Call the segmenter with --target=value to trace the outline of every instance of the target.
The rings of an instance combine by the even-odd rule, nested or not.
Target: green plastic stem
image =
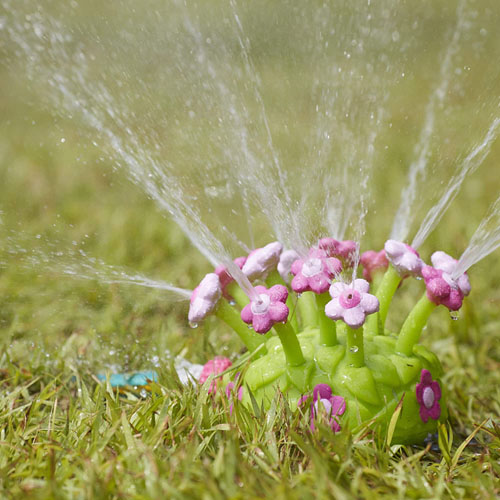
[[[400,331],[396,345],[396,352],[401,353],[407,356],[412,354],[414,345],[418,343],[422,331],[426,324],[432,312],[437,306],[427,298],[426,293],[423,295],[408,315]]]
[[[376,295],[382,281],[385,274],[385,272],[381,269],[377,269],[379,270],[374,271],[372,275],[372,281],[370,285],[370,293]]]
[[[299,309],[302,323],[302,329],[313,328],[317,326],[318,322],[318,313],[315,300],[314,293],[312,292],[303,292],[298,299],[297,305]]]
[[[274,270],[270,272],[265,281],[268,288],[275,285],[278,284],[286,286],[282,279],[280,274],[275,270]]]
[[[327,317],[324,311],[326,304],[331,300],[330,293],[326,292],[322,294],[315,294],[315,296],[320,332],[320,344],[326,346],[332,346],[337,345],[336,323]]]
[[[236,332],[249,351],[253,351],[263,344],[266,340],[264,336],[262,336],[251,330],[248,327],[242,320],[238,311],[232,307],[224,300],[220,300],[218,308],[216,312],[216,316],[223,321]],[[264,349],[261,354],[266,352]]]
[[[393,297],[402,279],[394,268],[390,264],[381,281],[376,294],[380,304],[378,313],[373,315],[374,319],[370,319],[370,321],[377,321],[377,329],[381,326],[381,332],[379,329],[378,333],[384,335],[385,323],[389,307]]]
[[[235,281],[233,281],[227,285],[226,289],[227,293],[231,296],[238,305],[242,308],[250,302],[248,297]]]
[[[305,361],[299,341],[295,332],[289,323],[276,323],[274,327],[280,339],[285,355],[288,366],[299,366],[306,362]]]
[[[364,355],[363,328],[353,329],[346,324],[346,360],[349,365],[357,368],[365,366]]]

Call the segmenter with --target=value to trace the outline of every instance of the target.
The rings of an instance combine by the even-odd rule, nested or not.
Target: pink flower
[[[222,265],[218,265],[214,271],[214,273],[218,275],[220,283],[224,297],[229,298],[229,296],[226,291],[226,287],[232,282],[234,281],[233,277],[229,273],[226,267]],[[247,259],[246,256],[235,258],[233,262],[241,269],[244,265]]]
[[[300,258],[298,254],[295,250],[286,250],[281,253],[279,262],[277,266],[277,269],[281,277],[285,282],[285,283],[289,283],[291,269],[293,262]]]
[[[457,283],[453,281],[449,275],[441,270],[430,266],[424,266],[422,270],[422,275],[426,285],[426,293],[429,300],[437,305],[444,305],[451,311],[456,311],[461,308],[464,296]]]
[[[339,259],[332,257],[328,257],[325,251],[318,249],[309,249],[308,259],[298,259],[291,265],[291,272],[294,276],[291,285],[292,289],[297,293],[301,293],[307,291],[312,291],[318,294],[326,292],[329,288],[331,281],[342,271],[342,265]]]
[[[418,254],[412,247],[404,243],[393,240],[388,240],[385,244],[385,249],[386,257],[393,266],[400,276],[404,277],[410,275],[415,277],[420,276],[423,263]]]
[[[357,245],[355,241],[349,240],[340,241],[333,238],[326,237],[319,240],[319,248],[325,251],[328,257],[334,257],[340,259],[346,265],[353,265],[357,249]]]
[[[276,268],[283,248],[280,242],[273,242],[261,248],[252,251],[249,255],[245,263],[242,268],[243,273],[251,280],[259,279],[265,279],[269,273],[271,271]]]
[[[255,290],[258,294],[258,299],[253,300],[242,309],[241,313],[241,317],[244,322],[253,326],[254,330],[258,333],[264,334],[268,332],[276,322],[286,322],[289,312],[289,310],[285,303],[288,296],[288,291],[284,285],[275,285],[268,289],[263,286],[256,286]]]
[[[373,278],[373,274],[378,271],[387,269],[389,262],[386,256],[384,248],[378,252],[371,250],[365,251],[361,256],[360,262],[363,266],[363,276],[367,281],[371,282]]]
[[[454,274],[458,264],[457,260],[442,251],[437,251],[430,257],[434,268],[443,271],[443,275],[444,279],[453,281],[460,290],[464,296],[468,296],[471,290],[470,282],[467,273],[464,273],[456,279],[452,277]]]
[[[416,399],[420,406],[419,414],[423,422],[427,423],[429,417],[436,421],[440,417],[441,409],[439,402],[438,402],[441,397],[441,389],[439,384],[437,381],[433,381],[431,373],[428,370],[422,369],[420,383],[417,383],[416,388]]]
[[[313,390],[313,400],[311,404],[311,416],[310,425],[311,431],[315,431],[314,420],[324,411],[329,419],[329,424],[334,432],[339,432],[341,428],[338,422],[338,417],[344,414],[346,407],[345,399],[340,396],[334,396],[332,393],[332,389],[326,384],[317,384]],[[302,405],[311,397],[306,395],[299,399],[298,406]]]
[[[199,383],[202,384],[212,375],[217,375],[223,372],[232,366],[232,362],[228,358],[220,356],[218,356],[213,359],[208,361],[203,367],[202,371],[199,378]],[[216,388],[216,380],[214,379],[211,384],[209,389],[209,393],[215,392]]]
[[[356,329],[363,325],[365,321],[366,315],[379,311],[379,301],[375,296],[368,293],[369,289],[369,283],[363,279],[357,279],[350,285],[340,282],[333,283],[330,288],[330,293],[332,300],[325,305],[325,314],[330,318],[334,320],[342,319],[351,328]]]
[[[222,292],[219,277],[214,273],[208,273],[203,279],[193,292],[190,299],[190,306],[188,316],[189,321],[195,323],[202,321],[215,309],[217,303],[221,296]]]

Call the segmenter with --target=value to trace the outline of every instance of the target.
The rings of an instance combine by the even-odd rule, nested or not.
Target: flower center
[[[359,304],[361,300],[361,296],[359,292],[353,289],[347,289],[340,294],[339,301],[340,305],[345,309],[349,309],[355,307]]]
[[[323,264],[320,258],[311,258],[304,262],[301,273],[306,277],[311,277],[323,271]]]
[[[270,303],[270,297],[266,294],[260,294],[258,299],[254,301],[252,301],[251,306],[251,310],[253,314],[263,314],[267,313]]]
[[[321,411],[319,405],[321,404],[326,412],[327,415],[330,415],[332,410],[332,406],[331,402],[327,399],[321,399],[317,401],[316,401],[314,405],[316,412],[317,412]]]
[[[424,391],[423,392],[423,400],[424,406],[428,409],[429,409],[433,406],[435,401],[435,397],[434,392],[431,387],[425,387]]]

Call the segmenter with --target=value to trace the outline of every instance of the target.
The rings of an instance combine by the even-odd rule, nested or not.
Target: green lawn
[[[191,290],[212,267],[165,212],[114,165],[104,138],[76,115],[70,117],[48,101],[44,78],[51,73],[51,53],[42,53],[38,77],[26,85],[26,54],[19,56],[9,35],[0,29],[0,497],[49,498],[374,498],[385,495],[401,498],[497,498],[500,493],[500,263],[498,251],[469,270],[473,289],[456,322],[443,307],[436,311],[422,340],[442,361],[449,398],[450,423],[441,436],[440,447],[388,447],[367,429],[355,435],[332,434],[326,427],[311,435],[307,420],[290,411],[279,394],[269,412],[256,413],[237,404],[231,417],[226,399],[179,383],[167,352],[201,363],[220,353],[235,360],[242,349],[235,336],[214,319],[194,330],[187,327],[187,304],[171,301],[162,290],[105,283],[83,267],[96,260]],[[228,168],[246,168],[236,147],[223,159],[216,129],[211,128],[210,103],[200,98],[201,126],[194,131],[184,108],[184,94],[197,96],[196,70],[181,79],[170,67],[170,54],[161,54],[162,43],[175,48],[177,38],[165,35],[179,19],[160,10],[159,22],[153,10],[130,17],[127,10],[90,4],[78,14],[101,34],[103,46],[117,49],[116,60],[98,51],[88,84],[130,65],[130,76],[143,82],[147,92],[136,99],[118,91],[113,102],[129,104],[127,119],[135,109],[133,126],[145,152],[160,136],[161,154],[175,166],[175,179],[196,180],[197,168],[219,180]],[[440,59],[456,24],[454,1],[406,3],[380,16],[380,46],[365,45],[365,58],[373,57],[373,85],[383,89],[385,62],[375,59],[384,50],[393,64],[390,75],[406,71],[383,104],[386,125],[377,140],[373,176],[367,188],[373,199],[362,249],[380,248],[388,236],[414,146],[418,140],[429,96],[439,81]],[[339,7],[339,42],[321,63],[310,45],[314,8],[301,19],[288,1],[273,5],[260,1],[240,7],[243,26],[249,38],[274,141],[295,193],[307,188],[295,177],[306,160],[315,118],[311,110],[313,70],[328,80],[322,65],[337,58],[353,30],[362,29],[363,8]],[[496,2],[476,2],[476,13],[454,56],[453,74],[444,107],[436,110],[436,128],[431,140],[432,185],[423,186],[415,230],[443,180],[447,180],[465,154],[483,137],[498,108],[499,84],[497,64],[500,42]],[[437,248],[459,256],[499,190],[500,141],[496,141],[484,163],[467,181],[440,225],[420,250],[426,261]],[[223,1],[211,1],[189,13],[194,21],[217,27],[215,38],[229,53],[215,58],[216,74],[229,77],[227,66],[244,67],[237,43],[220,15],[230,8]],[[160,377],[148,395],[133,393],[116,394],[108,385],[97,383],[97,373],[156,368]],[[352,106],[354,117],[364,115],[363,87],[344,89],[350,79],[338,81],[344,101],[333,117],[341,122],[340,111]],[[423,289],[417,282],[397,298],[391,324],[398,325]],[[201,210],[207,223],[216,228],[231,219],[224,201]],[[113,32],[102,22],[107,16],[139,38],[115,44]],[[266,243],[270,228],[259,220],[259,203],[251,205],[258,244]],[[178,62],[187,69],[190,45],[179,43]],[[408,42],[404,51],[383,41],[385,30],[392,30],[389,38]],[[354,122],[360,135],[353,138],[352,148],[362,147],[366,126]],[[255,141],[265,141],[257,119],[248,126]],[[148,36],[138,30],[142,15],[156,29]],[[91,279],[75,279],[60,271],[66,265]],[[201,177],[189,195],[196,195],[205,177]],[[248,109],[249,117],[259,117],[257,107]],[[85,40],[85,33],[74,33],[76,39]]]

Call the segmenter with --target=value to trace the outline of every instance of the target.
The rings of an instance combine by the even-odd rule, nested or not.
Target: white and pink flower
[[[275,323],[284,322],[288,319],[289,310],[285,303],[288,296],[288,291],[286,287],[282,285],[275,285],[268,289],[263,286],[256,286],[255,289],[258,295],[256,299],[252,299],[251,302],[244,307],[241,312],[241,318],[246,324],[251,324],[257,333],[264,334],[268,332]]]
[[[339,259],[332,257],[328,257],[325,251],[313,248],[309,252],[307,259],[298,259],[291,265],[291,272],[294,276],[291,285],[292,289],[297,293],[309,291],[319,294],[326,292],[328,289],[332,280],[342,272],[342,264]]]
[[[405,277],[409,275],[416,277],[421,275],[421,271],[424,264],[419,255],[412,247],[404,243],[394,240],[387,240],[384,247],[386,256],[389,261],[400,276]]]
[[[354,329],[361,327],[364,323],[367,315],[377,312],[379,308],[379,301],[375,296],[368,293],[369,289],[369,283],[363,279],[357,279],[351,284],[340,282],[333,283],[330,288],[330,293],[332,300],[325,305],[325,314],[330,318],[334,320],[342,320],[349,326]]]
[[[203,279],[193,292],[190,299],[190,306],[188,316],[188,320],[192,323],[197,323],[203,320],[213,312],[222,294],[222,290],[219,278],[216,273],[208,273]]]
[[[253,250],[248,256],[242,268],[243,273],[251,280],[260,279],[265,279],[269,273],[277,267],[283,247],[281,243],[277,242],[273,242],[263,247]]]

